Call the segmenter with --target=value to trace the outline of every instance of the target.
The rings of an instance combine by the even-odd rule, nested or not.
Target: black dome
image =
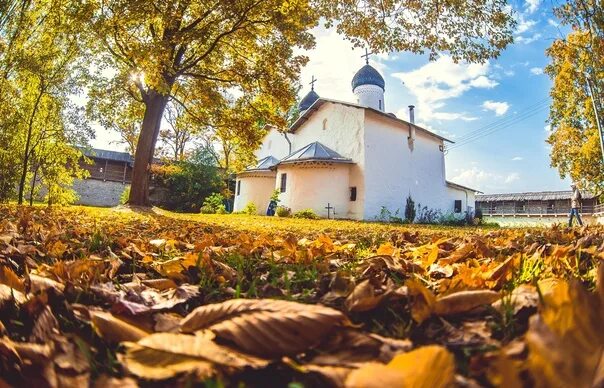
[[[377,70],[368,64],[366,64],[355,74],[352,80],[352,89],[354,90],[357,86],[364,85],[375,85],[380,87],[385,91],[385,82],[384,80]]]
[[[298,107],[300,111],[304,111],[308,109],[314,102],[320,98],[318,94],[313,90],[311,90],[300,102]]]

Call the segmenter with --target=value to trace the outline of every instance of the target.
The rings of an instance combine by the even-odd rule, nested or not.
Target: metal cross
[[[324,208],[327,209],[328,213],[328,219],[330,219],[331,213],[331,209],[333,209],[335,208],[331,206],[329,202],[328,203],[327,207]]]
[[[314,76],[313,74],[310,84],[311,86],[311,90],[314,90],[314,84],[317,80]]]
[[[369,64],[369,56],[373,54],[372,52],[368,52],[368,50],[369,49],[365,48],[365,55],[360,56],[363,58],[365,58],[366,62],[366,64]]]

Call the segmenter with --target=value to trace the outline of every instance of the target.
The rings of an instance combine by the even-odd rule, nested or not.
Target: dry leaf
[[[347,322],[346,317],[340,312],[334,309],[318,305],[309,305],[287,301],[266,299],[256,300],[239,299],[200,307],[191,312],[181,323],[181,331],[189,333],[202,329],[208,329],[214,332],[220,339],[230,341],[246,352],[267,357],[277,357],[296,354],[317,344],[339,326]]]
[[[455,365],[453,355],[443,347],[433,345],[419,348],[410,352],[395,356],[387,365],[372,363],[366,365],[350,373],[346,381],[346,387],[380,388],[384,387],[421,388],[431,388],[448,387],[452,384],[454,379]]]
[[[499,299],[500,295],[496,292],[488,290],[475,290],[471,291],[463,291],[457,292],[441,297],[437,298],[434,307],[434,313],[443,316],[457,314],[467,312],[477,307],[490,304]]]
[[[602,330],[604,319],[604,265],[601,264],[598,271],[599,283],[596,293],[590,293],[578,282],[569,283],[559,282],[550,293],[544,294],[544,301],[539,315],[532,316],[526,338],[529,349],[529,369],[537,387],[595,387],[604,385],[604,330]]]
[[[107,312],[92,310],[94,311],[90,311],[91,322],[99,336],[110,342],[115,343],[126,341],[137,341],[147,336],[147,332],[129,323],[122,320]]]
[[[207,378],[214,374],[217,366],[241,369],[248,367],[261,367],[266,365],[266,361],[238,353],[230,349],[221,346],[212,341],[212,336],[205,333],[193,335],[166,333],[155,333],[144,338],[136,343],[130,342],[125,342],[126,354],[119,356],[125,368],[134,375],[147,379],[165,379],[173,377],[181,373],[194,373],[202,380]]]

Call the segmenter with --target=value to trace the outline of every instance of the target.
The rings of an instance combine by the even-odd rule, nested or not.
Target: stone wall
[[[119,182],[105,181],[93,179],[74,179],[73,189],[78,193],[79,198],[76,204],[93,206],[110,207],[119,205],[121,195],[129,185]]]

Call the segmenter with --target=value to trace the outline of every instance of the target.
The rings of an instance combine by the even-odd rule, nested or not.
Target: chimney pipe
[[[414,124],[414,105],[410,105],[408,106],[409,110],[409,120],[411,124]]]

